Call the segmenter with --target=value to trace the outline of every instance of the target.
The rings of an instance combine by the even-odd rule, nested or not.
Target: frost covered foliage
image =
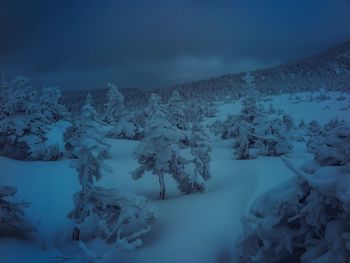
[[[307,134],[310,135],[320,134],[322,130],[322,126],[315,120],[313,120],[309,122],[307,129]]]
[[[236,116],[232,115],[227,118],[222,124],[218,123],[212,127],[212,130],[218,130],[222,134],[222,138],[233,138],[234,140],[233,144],[234,154],[237,159],[252,159],[257,158],[258,155],[278,156],[292,152],[292,144],[290,143],[289,132],[287,127],[283,120],[279,118],[272,118],[270,119],[261,115],[259,119],[255,118],[255,122],[251,123],[249,118],[245,118],[245,115],[240,115]]]
[[[179,190],[183,193],[190,193],[192,188],[192,183],[188,174],[184,167],[192,161],[186,159],[183,150],[181,149],[182,145],[180,142],[184,139],[184,134],[178,129],[169,123],[164,112],[159,108],[148,122],[144,130],[144,138],[142,142],[136,150],[134,154],[139,164],[138,168],[132,172],[132,177],[136,180],[141,178],[148,171],[157,176],[159,180],[160,189],[159,198],[164,200],[165,196],[165,183],[164,176],[167,174],[171,175],[178,184]]]
[[[189,177],[190,187],[189,192],[203,192],[205,189],[205,182],[209,180],[211,177],[209,164],[211,160],[210,154],[211,148],[208,143],[209,138],[205,132],[203,127],[198,123],[194,123],[192,129],[190,140],[191,153],[194,158],[193,161],[194,167],[194,171],[193,175]]]
[[[107,96],[107,102],[105,106],[106,108],[105,117],[105,121],[109,124],[116,124],[122,116],[124,116],[126,112],[125,113],[124,97],[115,84],[109,83],[108,82],[109,91],[108,89]]]
[[[171,175],[178,183],[179,188],[182,192],[186,192],[189,185],[188,179],[188,175],[185,171],[185,165],[189,163],[182,155],[180,151],[179,143],[183,138],[182,133],[168,122],[165,115],[161,110],[157,110],[147,124],[144,130],[144,138],[142,142],[136,150],[134,155],[139,164],[138,168],[132,172],[132,176],[135,180],[139,179],[148,171],[157,176],[159,180],[160,188],[160,199],[165,199],[165,185],[164,176],[167,174]]]
[[[184,110],[185,110],[184,104],[179,92],[178,91],[174,91],[171,95],[166,106],[166,113],[169,122],[178,129],[185,130],[187,125],[186,124],[186,119]]]
[[[145,119],[148,120],[159,110],[163,110],[164,105],[161,99],[157,94],[153,93],[152,93],[149,99],[148,104],[144,110],[145,114]]]
[[[151,229],[151,225],[156,221],[157,209],[145,198],[131,194],[126,194],[114,189],[107,189],[100,187],[83,188],[82,190],[74,195],[74,209],[69,215],[75,222],[80,231],[80,238],[83,240],[88,240],[100,238],[109,243],[114,243],[116,247],[124,249],[134,249],[142,244],[140,237]]]
[[[104,141],[104,132],[102,124],[103,124],[99,117],[99,116],[95,109],[92,105],[92,98],[90,94],[87,95],[84,105],[81,110],[80,115],[75,118],[73,122],[72,126],[67,129],[64,135],[65,146],[68,157],[75,158],[79,155],[79,151],[81,143],[90,143],[93,147],[95,142],[97,146],[98,145],[107,145]]]
[[[350,157],[350,125],[338,125],[323,136],[328,142],[323,141],[314,149],[315,160],[304,163],[301,170],[296,169],[286,158],[282,158],[286,164],[297,176],[293,179],[271,190],[255,201],[249,214],[244,223],[244,231],[237,248],[240,262],[284,262],[288,263],[297,262],[307,263],[311,262],[324,263],[332,262],[347,263],[350,257],[350,197],[349,193],[350,181],[350,169],[349,165]]]
[[[104,140],[103,131],[100,130],[96,124],[96,112],[91,104],[91,97],[88,96],[81,112],[81,118],[73,125],[78,125],[79,136],[75,137],[72,150],[77,159],[72,162],[77,171],[81,190],[73,195],[74,209],[67,215],[74,221],[79,232],[77,239],[88,240],[95,238],[100,238],[108,242],[114,243],[117,247],[126,248],[134,248],[142,243],[139,237],[150,229],[151,224],[155,221],[155,208],[143,198],[132,195],[127,195],[118,191],[95,186],[95,182],[101,179],[103,170],[107,170],[104,161],[109,155],[109,146]]]
[[[243,106],[238,116],[232,116],[228,124],[230,125],[227,131],[226,137],[230,137],[235,139],[233,147],[234,149],[234,153],[237,159],[249,159],[256,158],[258,153],[257,145],[258,137],[260,137],[256,134],[256,130],[263,122],[265,117],[263,113],[263,109],[261,107],[257,102],[259,95],[255,87],[255,77],[248,73],[244,78],[247,95],[242,101]]]
[[[128,115],[127,116],[120,118],[118,122],[114,125],[112,127],[108,132],[106,135],[108,138],[123,139],[137,140],[141,139],[142,135],[142,133],[140,127],[136,124],[135,124],[133,119],[132,116]]]
[[[265,123],[255,131],[258,135],[262,135],[257,138],[257,145],[259,149],[259,154],[267,156],[278,156],[292,152],[292,145],[288,137],[288,133],[291,126],[290,126],[284,122],[284,119],[275,118]]]
[[[65,120],[70,119],[70,114],[65,106],[64,106],[61,101],[62,99],[62,95],[59,87],[48,87],[47,88],[43,88],[42,93],[40,99],[42,105],[47,108],[47,111],[49,114],[48,118],[52,123],[61,120]]]
[[[319,101],[322,101],[331,99],[331,97],[329,96],[326,88],[322,88],[317,95],[316,97],[315,95],[315,99]]]
[[[161,98],[155,93],[152,93],[148,99],[148,102],[146,106],[142,109],[136,112],[135,113],[133,117],[133,121],[139,128],[142,134],[142,130],[146,125],[146,124],[152,117],[155,113],[156,111],[160,110],[164,111],[164,105]]]
[[[320,133],[312,135],[307,142],[307,147],[308,151],[315,154],[315,159],[319,164],[324,165],[330,165],[335,166],[344,165],[350,162],[350,125],[344,121],[340,121],[336,119],[331,120],[325,125]]]
[[[56,148],[45,144],[47,140],[46,133],[49,129],[48,126],[52,121],[53,114],[49,111],[47,106],[43,104],[39,95],[29,84],[29,79],[24,77],[17,77],[10,82],[3,82],[1,86],[0,95],[0,154],[11,158],[23,160],[43,160],[58,159],[51,151]]]
[[[32,231],[33,227],[31,223],[25,218],[24,212],[24,208],[28,208],[29,204],[24,202],[15,202],[11,200],[17,192],[17,188],[10,186],[0,186],[0,233],[5,232],[9,234],[14,233],[28,233]]]
[[[294,123],[293,117],[286,113],[283,113],[282,118],[282,120],[286,129],[288,130],[286,131],[290,131],[296,128],[295,121]]]

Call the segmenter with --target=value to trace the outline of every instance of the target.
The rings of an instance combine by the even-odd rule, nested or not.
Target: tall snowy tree
[[[109,124],[116,124],[122,116],[124,116],[126,112],[124,102],[124,97],[115,84],[109,83],[108,82],[109,91],[108,89],[107,96],[107,100],[108,100],[106,104],[105,121]]]
[[[82,118],[76,124],[80,134],[75,138],[73,151],[78,160],[73,160],[73,165],[77,171],[81,190],[73,195],[74,209],[67,215],[76,223],[75,239],[89,240],[95,238],[101,238],[107,242],[114,243],[116,247],[132,249],[142,244],[139,237],[149,230],[156,217],[156,209],[144,198],[132,195],[125,194],[119,191],[95,186],[95,182],[101,179],[103,169],[107,170],[104,161],[109,155],[109,145],[105,142],[103,132],[98,126],[96,119],[96,112],[91,104],[91,96],[87,96],[86,102],[82,109],[81,114]]]
[[[203,127],[198,123],[193,123],[192,130],[190,140],[191,153],[193,157],[194,171],[193,175],[189,177],[189,184],[190,188],[188,189],[188,193],[199,192],[203,192],[205,189],[205,182],[209,180],[211,177],[209,164],[211,160],[210,154],[211,148],[208,143],[209,137],[205,132]]]
[[[173,127],[167,120],[164,113],[159,109],[155,111],[144,130],[144,139],[137,149],[134,154],[139,164],[138,168],[132,172],[132,177],[136,180],[141,178],[148,170],[158,177],[160,186],[160,199],[164,199],[166,190],[164,176],[167,174],[172,175],[178,183],[180,190],[187,186],[186,180],[189,178],[185,171],[184,167],[188,162],[180,153],[179,145],[182,135],[177,128]]]
[[[91,137],[96,136],[96,140],[99,140],[99,144],[104,145],[105,143],[103,139],[104,137],[103,124],[98,114],[92,104],[92,98],[91,94],[87,94],[85,102],[81,110],[80,115],[75,118],[72,126],[67,129],[64,135],[65,145],[66,150],[69,157],[74,157],[74,158],[78,156],[76,150],[81,142],[81,138],[87,138]]]
[[[179,129],[184,130],[186,129],[186,119],[184,109],[184,104],[180,94],[178,91],[174,91],[171,95],[169,99],[167,105],[166,103],[167,115],[168,121],[174,126]]]
[[[153,93],[152,93],[149,99],[148,104],[146,107],[144,111],[145,111],[146,119],[150,119],[158,110],[163,110],[164,105],[161,99],[157,94]]]

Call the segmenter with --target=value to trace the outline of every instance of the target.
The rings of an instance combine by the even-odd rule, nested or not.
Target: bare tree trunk
[[[160,192],[160,200],[164,200],[165,198],[165,186],[164,175],[162,172],[159,176]]]

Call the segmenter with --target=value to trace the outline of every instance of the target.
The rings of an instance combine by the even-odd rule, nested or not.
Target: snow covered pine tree
[[[210,155],[211,149],[208,143],[209,137],[205,132],[203,127],[198,123],[194,123],[192,127],[192,131],[190,139],[191,154],[194,156],[193,162],[194,166],[194,171],[193,176],[189,176],[189,181],[191,188],[187,190],[190,193],[199,192],[203,192],[205,189],[205,182],[209,180],[211,177],[209,164],[211,160]]]
[[[109,156],[109,145],[105,142],[103,130],[100,127],[97,114],[91,103],[91,97],[89,94],[81,111],[82,118],[78,119],[74,124],[79,132],[78,137],[73,140],[73,151],[78,160],[73,160],[73,165],[78,172],[79,178],[79,182],[82,188],[79,192],[75,193],[73,198],[74,204],[74,209],[67,215],[76,223],[75,239],[88,240],[95,238],[100,238],[109,243],[114,243],[113,247],[118,247],[128,249],[132,249],[142,244],[142,241],[138,238],[148,231],[156,218],[156,210],[145,198],[136,196],[131,194],[126,194],[114,189],[107,189],[95,186],[95,181],[101,180],[102,174],[102,170],[106,168],[103,161]]]
[[[112,125],[116,124],[119,120],[120,118],[124,116],[126,112],[124,102],[124,97],[115,84],[110,83],[106,84],[108,85],[109,89],[107,93],[107,102],[105,106],[106,107],[105,118],[104,118],[107,123]]]

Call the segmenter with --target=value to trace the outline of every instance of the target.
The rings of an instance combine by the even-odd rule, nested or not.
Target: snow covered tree
[[[315,157],[313,161],[308,161],[299,169],[295,168],[287,158],[282,158],[286,165],[295,173],[296,177],[274,188],[257,199],[254,203],[249,214],[245,220],[243,233],[240,238],[237,248],[237,252],[240,262],[285,262],[289,263],[296,262],[306,263],[313,262],[328,262],[347,263],[350,257],[350,249],[348,245],[350,241],[350,199],[349,195],[350,157],[349,141],[350,135],[350,125],[347,123],[334,128],[324,135],[326,142],[321,142],[315,149]]]
[[[148,104],[144,110],[145,112],[146,120],[152,118],[153,115],[159,110],[164,110],[163,107],[164,107],[163,104],[162,100],[157,94],[153,93],[152,93],[149,99]]]
[[[29,84],[29,79],[25,77],[17,77],[9,82],[3,82],[3,85],[0,100],[0,154],[11,158],[24,160],[39,160],[41,159],[48,160],[51,155],[49,147],[46,143],[46,134],[49,128],[51,114],[47,109],[40,101],[38,94]]]
[[[235,140],[234,143],[234,153],[238,159],[252,159],[257,157],[258,153],[258,141],[261,136],[257,131],[258,128],[265,124],[267,118],[263,112],[265,112],[259,104],[258,106],[257,100],[258,94],[255,89],[255,84],[251,82],[253,81],[249,74],[246,79],[247,79],[247,89],[248,95],[243,99],[242,104],[243,106],[241,110],[239,115],[231,117],[231,122],[232,124],[230,132]]]
[[[156,210],[147,200],[141,197],[126,194],[116,190],[106,189],[102,187],[96,187],[94,183],[102,178],[102,171],[107,169],[103,161],[109,156],[109,145],[105,142],[103,132],[96,122],[96,112],[91,104],[91,96],[87,96],[86,102],[82,109],[81,114],[82,118],[78,120],[76,124],[79,136],[74,139],[73,153],[78,158],[72,162],[77,171],[81,190],[73,195],[74,208],[68,215],[75,223],[78,230],[75,239],[89,240],[95,238],[100,238],[121,248],[132,249],[142,244],[139,237],[148,231],[155,220],[156,216]]]
[[[68,157],[75,158],[77,157],[76,149],[78,149],[81,142],[81,138],[87,138],[92,137],[99,141],[102,146],[106,143],[103,141],[104,135],[103,124],[98,114],[95,109],[92,105],[92,98],[91,94],[87,94],[86,99],[84,105],[81,110],[80,115],[75,118],[72,126],[67,129],[64,135],[65,145]]]
[[[198,123],[194,123],[192,129],[190,140],[191,153],[194,158],[192,162],[193,162],[194,166],[194,172],[192,176],[189,176],[189,185],[190,187],[187,192],[190,193],[199,192],[203,192],[205,189],[205,182],[209,180],[211,177],[209,164],[211,160],[210,156],[211,148],[208,143],[209,138],[205,132],[203,127]]]
[[[344,121],[339,121],[338,119],[334,119],[329,121],[324,127],[321,133],[312,135],[307,142],[307,147],[308,151],[315,154],[315,160],[322,165],[343,165],[350,162],[350,125]]]
[[[43,88],[42,93],[40,97],[41,104],[46,107],[46,111],[50,114],[49,118],[51,122],[56,122],[60,120],[66,120],[70,118],[70,114],[65,106],[61,103],[62,95],[60,89],[57,87],[46,87],[48,88]]]
[[[302,130],[307,128],[307,126],[304,121],[305,120],[301,119],[298,125],[298,128]]]
[[[278,156],[292,152],[292,145],[289,140],[288,135],[288,123],[287,126],[283,119],[276,118],[267,122],[255,131],[259,135],[257,146],[259,146],[259,150],[260,154],[270,156]]]
[[[107,100],[108,100],[105,106],[106,106],[105,121],[109,124],[116,124],[121,117],[125,115],[125,112],[124,97],[115,84],[109,83],[108,82],[109,91],[108,89],[107,96]]]
[[[11,200],[17,192],[17,188],[10,186],[6,186],[2,185],[4,186],[0,186],[0,233],[3,232],[10,234],[15,233],[28,233],[32,231],[33,227],[31,223],[25,218],[24,209],[28,207],[30,203],[22,202],[16,202]]]
[[[174,91],[171,95],[166,105],[167,115],[168,121],[174,126],[179,129],[184,130],[186,129],[186,119],[184,109],[184,104],[180,94],[178,91]]]
[[[309,122],[308,127],[308,135],[312,135],[319,134],[322,132],[322,126],[315,120],[313,120]]]
[[[109,138],[122,139],[139,140],[142,136],[142,134],[139,126],[134,123],[133,116],[129,115],[127,115],[121,118],[120,118],[118,122],[108,131],[106,136]]]
[[[184,167],[189,161],[184,158],[180,153],[179,143],[182,138],[182,135],[179,130],[170,124],[167,120],[164,113],[159,109],[157,109],[147,124],[144,130],[144,138],[142,142],[136,150],[134,155],[139,164],[138,168],[132,172],[132,177],[136,180],[141,178],[148,170],[158,177],[160,186],[160,199],[164,199],[166,190],[164,176],[167,174],[172,175],[173,177],[178,183],[180,190],[185,189],[187,185],[188,176],[184,169]]]
[[[242,160],[249,159],[253,159],[257,158],[258,154],[258,151],[256,143],[257,141],[257,136],[253,133],[254,131],[254,127],[250,125],[246,122],[238,118],[233,127],[234,135],[234,142],[233,144],[234,154],[236,158]]]
[[[291,114],[284,113],[282,116],[282,120],[288,132],[289,131],[290,131],[296,128],[293,118],[289,115]]]

